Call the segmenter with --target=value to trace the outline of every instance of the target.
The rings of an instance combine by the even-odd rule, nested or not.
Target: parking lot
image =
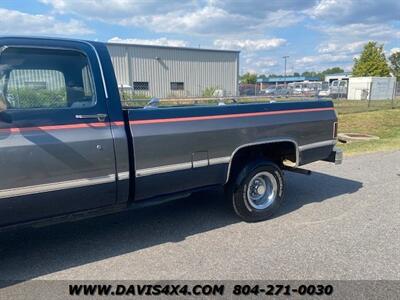
[[[46,279],[258,279],[400,279],[400,196],[400,151],[388,153],[378,153],[347,158],[341,166],[320,162],[309,166],[315,172],[310,176],[287,174],[286,202],[274,218],[264,222],[249,224],[239,221],[223,200],[221,191],[204,192],[166,205],[78,222],[0,234],[0,279],[19,280]]]

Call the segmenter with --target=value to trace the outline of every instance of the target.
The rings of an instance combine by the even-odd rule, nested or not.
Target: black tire
[[[258,160],[249,163],[240,170],[227,188],[227,197],[231,200],[235,212],[240,218],[247,222],[255,222],[265,220],[272,216],[279,207],[283,200],[284,182],[282,171],[276,164],[269,161],[262,160]],[[259,182],[263,182],[261,189],[266,191],[262,194],[259,194],[258,189],[254,192],[254,187],[257,187]],[[252,197],[256,198],[261,195],[266,195],[258,202],[252,199]],[[271,195],[271,197],[266,196]]]

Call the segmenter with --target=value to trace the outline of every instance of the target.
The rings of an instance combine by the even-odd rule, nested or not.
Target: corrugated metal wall
[[[108,47],[114,67],[117,79],[119,85],[123,84],[128,85],[133,87],[133,82],[149,82],[149,91],[137,91],[148,96],[164,98],[171,97],[197,97],[202,96],[206,88],[214,87],[224,90],[227,96],[236,96],[238,92],[238,76],[239,52],[204,50],[150,46],[115,44],[108,44]],[[180,91],[175,91],[171,90],[171,82],[184,82],[184,90]]]
[[[8,89],[19,88],[25,88],[37,86],[38,88],[40,86],[36,84],[41,84],[40,87],[48,90],[55,91],[65,89],[65,80],[63,75],[60,71],[52,70],[43,70],[37,69],[33,70],[27,69],[14,69],[11,73],[8,85]]]

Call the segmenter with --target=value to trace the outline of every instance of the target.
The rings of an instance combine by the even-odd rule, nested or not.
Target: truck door
[[[0,225],[7,225],[79,211],[103,207],[115,203],[116,183],[113,142],[108,119],[103,86],[98,86],[99,79],[94,76],[93,68],[97,71],[100,67],[94,56],[93,49],[80,49],[76,45],[72,48],[44,48],[40,46],[12,45],[4,45],[0,58]]]

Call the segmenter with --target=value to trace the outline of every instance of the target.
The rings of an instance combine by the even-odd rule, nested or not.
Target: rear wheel
[[[272,216],[274,212],[278,209],[283,199],[283,193],[284,183],[281,169],[274,163],[267,161],[254,161],[245,166],[237,175],[232,182],[228,190],[228,196],[231,200],[235,211],[239,217],[248,222],[254,222],[264,220]]]

